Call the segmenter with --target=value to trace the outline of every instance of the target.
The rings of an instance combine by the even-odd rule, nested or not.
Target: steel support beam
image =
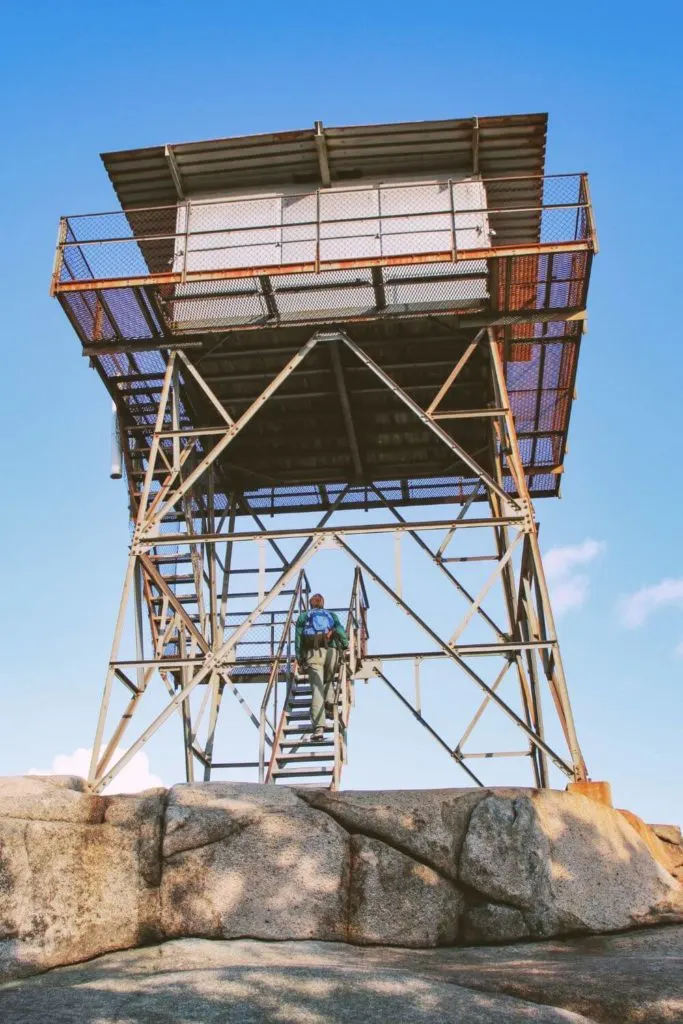
[[[166,349],[166,371],[155,376],[149,399],[156,413],[149,450],[139,454],[136,470],[144,475],[135,502],[135,527],[97,727],[89,779],[90,788],[101,791],[174,715],[182,721],[185,777],[210,779],[214,768],[257,766],[263,779],[273,781],[276,752],[285,741],[283,710],[292,675],[294,621],[310,593],[306,566],[321,548],[331,547],[349,557],[355,565],[354,608],[365,576],[426,634],[433,648],[409,652],[400,649],[377,654],[354,648],[353,672],[362,678],[377,679],[477,786],[485,783],[465,762],[518,756],[531,761],[536,786],[550,785],[549,762],[574,780],[587,777],[577,738],[538,543],[538,531],[522,465],[498,347],[492,334],[479,330],[422,408],[346,333],[318,330],[294,354],[282,353],[289,360],[236,420],[224,407],[203,370],[180,351]],[[382,522],[332,523],[353,484],[348,480],[317,524],[269,529],[246,499],[222,479],[227,448],[316,345],[327,345],[337,384],[342,425],[348,437],[355,477],[368,472],[361,459],[340,357],[340,343],[472,472],[477,483],[453,516],[410,522],[373,483],[368,485],[381,499]],[[458,603],[464,603],[445,635],[414,609],[415,578],[412,564],[401,556],[394,588],[348,542],[364,535],[385,546],[409,537],[428,558],[424,571],[438,571]],[[437,729],[426,720],[429,687],[423,676],[437,658],[482,695],[470,720],[451,723],[458,729],[450,738],[451,717],[446,716]],[[492,402],[490,408],[458,408],[457,380],[476,346],[488,345]],[[234,756],[214,755],[224,717],[237,704],[259,747],[258,760],[238,761]],[[438,425],[438,417],[479,418],[490,432],[492,473]],[[481,720],[494,709],[526,737],[528,749],[466,749]],[[115,754],[124,735],[135,723],[151,682],[158,675],[169,695],[164,707],[144,730],[137,732],[122,757]],[[181,394],[187,380],[220,420],[219,426],[182,427]],[[338,785],[347,746],[346,734],[353,681],[343,676],[343,718],[335,718],[333,785]],[[414,662],[414,702],[383,672],[382,663],[404,660]],[[545,737],[543,696],[548,691],[567,746],[568,756],[551,746]],[[267,685],[261,714],[245,700],[241,686]],[[126,697],[123,714],[110,726],[113,687],[123,687]],[[450,558],[449,545],[466,536],[475,549]],[[131,615],[135,645],[132,658],[121,649]],[[516,667],[521,707],[513,706],[509,669]],[[476,498],[488,496],[487,515],[473,514]],[[354,644],[368,626],[354,619]],[[254,528],[237,528],[237,519],[249,518]],[[228,495],[228,506],[217,509],[217,495]],[[488,635],[470,632],[478,622]],[[438,412],[448,394],[449,412]],[[508,623],[500,621],[501,599]],[[432,546],[423,535],[437,534]],[[479,564],[494,561],[492,572]],[[479,538],[490,541],[480,552]],[[247,587],[238,582],[250,572]]]

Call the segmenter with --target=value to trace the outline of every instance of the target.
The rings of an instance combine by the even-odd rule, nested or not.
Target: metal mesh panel
[[[57,292],[83,343],[160,339],[165,333],[214,331],[258,324],[268,325],[323,322],[332,319],[339,321],[434,312],[484,309],[489,302],[488,273],[484,261],[467,261],[462,264],[451,264],[452,274],[448,276],[440,269],[435,275],[424,274],[424,265],[414,264],[410,268],[378,267],[372,280],[367,269],[298,274],[296,283],[290,283],[292,275],[168,286],[153,286],[158,298],[153,309],[140,286]],[[585,301],[587,266],[584,252],[572,259],[572,278],[557,281],[553,276],[557,256],[518,256],[495,260],[499,266],[497,303],[500,313],[576,309]],[[532,337],[532,324],[515,325],[517,337]],[[408,273],[420,269],[420,275]]]
[[[542,387],[545,389],[558,387],[560,373],[562,360],[562,351],[565,345],[559,344],[546,344],[544,347],[544,360],[542,380]]]
[[[509,392],[523,391],[537,388],[538,384],[540,349],[539,345],[530,345],[531,357],[521,362],[511,362],[507,368],[507,384]]]
[[[529,477],[529,487],[538,495],[552,495],[557,493],[558,485],[558,478],[551,474],[535,474]]]
[[[126,375],[134,372],[134,368],[131,363],[129,356],[123,353],[110,354],[99,356],[100,363],[107,377],[113,378]]]
[[[535,427],[535,419],[537,400],[537,391],[526,391],[510,392],[510,404],[515,420],[518,432],[522,433],[533,431]]]
[[[106,342],[114,340],[117,336],[117,331],[105,311],[95,291],[65,293],[59,296],[62,305],[80,337],[85,342],[102,341]]]
[[[146,373],[158,372],[162,376],[166,367],[164,359],[158,351],[143,351],[135,354],[135,359],[141,372]]]
[[[269,314],[267,302],[257,279],[239,279],[219,282],[197,282],[176,286],[173,301],[169,308],[172,330],[210,330],[216,327],[233,325],[245,325],[266,320]]]
[[[280,318],[285,321],[295,321],[302,318],[315,317],[323,319],[329,316],[354,316],[374,309],[376,304],[370,269],[359,269],[347,271],[329,271],[317,274],[281,276],[270,279],[275,303]]]
[[[158,336],[161,332],[158,324],[149,309],[143,309],[141,305],[142,300],[139,291],[131,289],[103,289],[98,295],[116,326],[118,333],[124,337],[139,340],[150,339]],[[152,329],[156,322],[156,330]]]
[[[218,272],[252,268],[320,269],[321,264],[415,257],[418,263],[424,255],[467,253],[490,247],[493,239],[491,227],[505,239],[525,235],[528,242],[547,243],[583,241],[590,237],[588,206],[580,175],[483,181],[477,178],[348,187],[264,197],[230,197],[148,209],[69,217],[64,223],[59,280],[121,279],[148,275],[175,275],[182,283]]]
[[[499,309],[509,312],[533,309],[542,310],[577,308],[581,305],[585,296],[587,268],[586,253],[555,253],[510,257],[499,262],[497,302]]]

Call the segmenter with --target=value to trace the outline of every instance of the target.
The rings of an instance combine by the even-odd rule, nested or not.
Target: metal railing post
[[[67,218],[63,217],[60,219],[57,237],[57,242],[50,285],[50,290],[49,294],[54,297],[56,293],[56,288],[59,280],[64,259],[64,245],[68,228],[68,223]]]
[[[190,216],[191,207],[189,199],[185,204],[185,221],[184,244],[181,277],[181,284],[185,284],[187,275],[187,262],[189,242]]]
[[[450,203],[451,223],[451,241],[452,259],[454,263],[456,260],[457,247],[456,240],[455,207],[453,187],[453,183],[452,179],[449,179],[448,183]]]
[[[596,255],[599,250],[598,238],[594,218],[588,176],[585,172],[581,174],[582,188],[586,204],[587,216],[589,228],[590,239],[593,246],[593,251]]]
[[[316,274],[320,269],[320,189],[316,189],[316,227],[315,250],[315,268]]]
[[[259,783],[263,783],[265,779],[265,738],[266,716],[263,703],[260,710],[259,733],[259,765],[258,769],[259,775]]]

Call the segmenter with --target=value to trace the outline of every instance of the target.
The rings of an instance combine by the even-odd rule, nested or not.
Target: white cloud
[[[643,587],[632,593],[621,598],[619,605],[619,613],[621,621],[627,628],[632,629],[639,627],[653,614],[660,609],[668,606],[683,607],[683,578],[667,578],[656,584]]]
[[[149,759],[146,753],[139,750],[109,785],[102,792],[106,794],[125,793],[136,793],[146,789],[164,786],[163,780],[151,773]],[[31,769],[28,774],[37,775],[72,775],[87,777],[92,749],[79,748],[71,754],[59,754],[54,758],[51,769]],[[111,763],[115,763],[126,752],[124,748],[117,748]]]
[[[587,599],[589,590],[589,577],[582,575],[576,575],[564,580],[550,584],[552,592],[552,607],[556,614],[560,615],[573,608],[581,608]]]
[[[588,564],[604,551],[604,543],[588,538],[578,545],[551,548],[545,555],[543,560],[547,579],[551,592],[553,608],[556,614],[560,615],[571,609],[583,607],[588,597],[591,580],[587,574],[573,572],[577,567]]]
[[[551,548],[544,556],[544,564],[547,576],[556,579],[566,577],[575,566],[589,563],[604,551],[605,544],[589,538],[577,545]]]

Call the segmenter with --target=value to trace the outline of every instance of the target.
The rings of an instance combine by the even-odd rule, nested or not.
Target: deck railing
[[[381,265],[478,260],[502,255],[596,249],[597,245],[587,174],[483,179],[450,179],[311,190],[294,193],[193,200],[172,205],[65,217],[61,219],[52,282],[53,293],[86,290],[94,285],[111,288],[151,284],[172,284]]]

